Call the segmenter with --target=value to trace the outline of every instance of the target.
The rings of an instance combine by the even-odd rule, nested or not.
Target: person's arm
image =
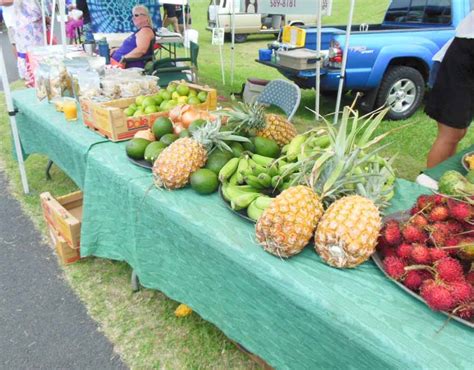
[[[153,32],[150,28],[142,28],[136,35],[136,41],[137,47],[122,57],[125,58],[138,58],[144,56],[150,48],[150,44],[152,40],[155,36]]]

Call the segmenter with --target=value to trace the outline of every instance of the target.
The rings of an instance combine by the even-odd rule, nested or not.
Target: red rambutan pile
[[[426,211],[430,209],[433,205],[434,203],[433,197],[429,195],[422,195],[418,197],[416,203],[416,207],[421,210]]]
[[[413,225],[421,229],[425,228],[428,224],[428,221],[424,215],[420,214],[416,214],[412,219],[411,222]]]
[[[396,248],[396,255],[401,258],[404,259],[408,259],[411,257],[411,253],[413,248],[411,244],[403,243]]]
[[[430,251],[427,247],[421,244],[414,244],[411,253],[411,260],[412,260],[417,264],[425,264],[427,265],[431,263]]]
[[[420,290],[420,294],[430,307],[434,310],[449,310],[455,307],[455,301],[451,293],[448,288],[441,284],[435,281],[436,280],[425,280],[422,285]]]
[[[445,282],[451,282],[460,281],[464,279],[463,270],[462,266],[459,261],[451,257],[447,257],[435,262],[434,266],[437,272],[439,278]]]
[[[384,268],[388,275],[397,280],[399,280],[405,273],[405,266],[406,266],[405,262],[401,259],[397,257],[390,256],[385,258],[383,262]]]
[[[448,257],[448,253],[444,250],[439,248],[430,248],[429,251],[431,260],[434,262],[435,262],[442,259],[446,257]]]
[[[403,282],[404,285],[411,290],[416,291],[419,289],[423,282],[423,276],[420,271],[414,270],[410,271],[408,271]]]
[[[449,215],[454,219],[460,221],[469,220],[472,214],[472,209],[470,205],[466,203],[458,201],[453,200],[449,200],[448,205]]]
[[[398,246],[402,241],[402,236],[400,230],[399,223],[396,221],[392,220],[388,222],[387,222],[385,226],[385,228],[383,232],[383,236],[388,244],[392,246]]]
[[[404,240],[409,243],[423,243],[426,241],[427,237],[426,233],[415,226],[408,224],[403,228],[402,233]]]
[[[457,282],[450,283],[447,287],[456,303],[457,304],[469,302],[473,297],[473,288],[470,284],[465,281],[455,281]]]
[[[473,287],[474,285],[474,271],[470,271],[466,276],[466,281],[472,285]]]
[[[443,221],[447,220],[449,216],[449,212],[447,207],[440,205],[433,207],[428,216],[429,221],[434,222]]]

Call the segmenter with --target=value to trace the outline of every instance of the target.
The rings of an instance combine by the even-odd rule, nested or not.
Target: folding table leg
[[[48,161],[45,171],[45,175],[47,180],[51,180],[50,170],[53,164],[53,161],[52,160],[48,160]]]
[[[140,289],[140,285],[138,277],[135,271],[136,270],[132,270],[131,279],[131,283],[132,291],[135,292],[139,291]]]

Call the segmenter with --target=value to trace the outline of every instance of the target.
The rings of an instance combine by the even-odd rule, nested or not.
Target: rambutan
[[[423,282],[422,276],[419,271],[413,270],[407,273],[404,280],[403,279],[403,284],[411,290],[415,291],[419,289]]]
[[[461,280],[463,281],[459,281],[453,282],[447,285],[447,287],[456,303],[456,304],[465,303],[469,301],[473,296],[473,288],[470,284],[465,281]]]
[[[413,215],[412,216],[419,213],[420,212],[420,208],[419,208],[416,206],[415,206],[411,208],[409,213],[411,214],[409,215]]]
[[[396,248],[396,255],[401,258],[404,259],[409,259],[411,255],[412,248],[413,248],[411,244],[403,243]]]
[[[468,272],[465,278],[467,279],[465,280],[473,286],[474,286],[474,270],[469,272]]]
[[[386,223],[386,224],[383,231],[383,235],[388,244],[392,246],[398,246],[402,241],[402,236],[400,230],[399,224],[396,220],[391,220]]]
[[[433,207],[428,216],[429,221],[433,222],[444,221],[448,219],[449,215],[449,213],[448,208],[442,205],[438,205],[434,207]]]
[[[426,233],[418,228],[412,225],[408,224],[403,228],[402,233],[403,237],[407,243],[423,243],[426,241],[427,237]]]
[[[470,319],[474,318],[474,306],[470,305],[472,306],[463,306],[459,308],[456,312],[456,315],[463,319],[468,320],[472,320]]]
[[[430,232],[429,238],[431,243],[429,243],[433,245],[436,247],[440,246],[444,246],[446,241],[446,234],[441,231],[437,230]]]
[[[428,306],[434,310],[448,310],[452,309],[455,305],[455,301],[452,296],[448,288],[443,285],[432,280],[425,280],[421,286],[420,290],[420,294],[425,301],[427,302]]]
[[[411,221],[411,224],[421,229],[422,229],[428,225],[428,221],[425,216],[422,215],[422,214],[418,214],[414,216]]]
[[[462,233],[464,229],[462,225],[458,221],[454,220],[451,219],[451,220],[446,221],[446,230],[448,235],[453,235],[457,234]]]
[[[456,237],[449,237],[445,242],[445,246],[448,247],[455,247],[459,245],[460,241],[460,239]],[[446,248],[445,250],[450,256],[454,256],[457,254],[458,250],[458,248]]]
[[[424,269],[422,270],[417,270],[422,280],[423,281],[431,279],[433,279],[433,275],[432,271]]]
[[[401,259],[397,257],[389,256],[384,259],[383,263],[384,269],[390,277],[394,278],[394,279],[398,280],[404,275],[405,271],[405,266],[406,266],[405,262]]]
[[[442,280],[446,282],[452,282],[459,281],[464,279],[462,266],[459,261],[451,257],[447,257],[437,261],[434,266],[437,272],[438,277]]]
[[[448,198],[443,195],[439,194],[434,194],[433,197],[433,201],[435,205],[439,205],[446,204]]]
[[[420,209],[421,210],[425,211],[430,209],[434,203],[432,196],[428,195],[420,195],[417,199],[416,203],[416,207]]]
[[[449,215],[453,218],[457,220],[462,221],[469,219],[472,215],[472,209],[470,205],[466,203],[453,200],[449,200],[448,205]]]
[[[439,248],[430,248],[429,250],[431,261],[435,262],[436,261],[443,259],[443,258],[448,257],[448,253],[444,250]]]
[[[419,244],[414,244],[411,253],[411,258],[415,263],[420,264],[430,264],[431,262],[430,252],[428,248],[426,246]]]

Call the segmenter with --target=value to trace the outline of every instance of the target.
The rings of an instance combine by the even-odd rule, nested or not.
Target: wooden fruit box
[[[84,99],[80,99],[80,103],[82,111],[84,123],[87,127],[93,130],[112,141],[116,142],[131,139],[137,131],[143,130],[151,127],[157,118],[163,116],[168,116],[169,112],[158,112],[136,117],[127,117],[123,110],[136,101],[134,96],[110,101],[109,102],[99,103]],[[155,95],[146,95],[146,97],[151,97]]]
[[[54,230],[50,228],[50,236],[52,245],[56,252],[59,262],[64,265],[68,265],[78,261],[81,257],[80,256],[80,249],[71,248],[63,237],[62,237]]]
[[[80,238],[82,214],[83,193],[79,191],[61,197],[55,198],[48,192],[43,193],[40,195],[41,203],[43,210],[43,215],[51,231],[62,237],[69,246],[74,249],[79,249],[80,245]]]
[[[210,87],[206,85],[205,86],[194,84],[184,80],[176,80],[171,82],[171,84],[183,84],[199,92],[204,90],[207,94],[207,99],[204,103],[194,106],[204,110],[216,110],[217,106],[217,90]]]

